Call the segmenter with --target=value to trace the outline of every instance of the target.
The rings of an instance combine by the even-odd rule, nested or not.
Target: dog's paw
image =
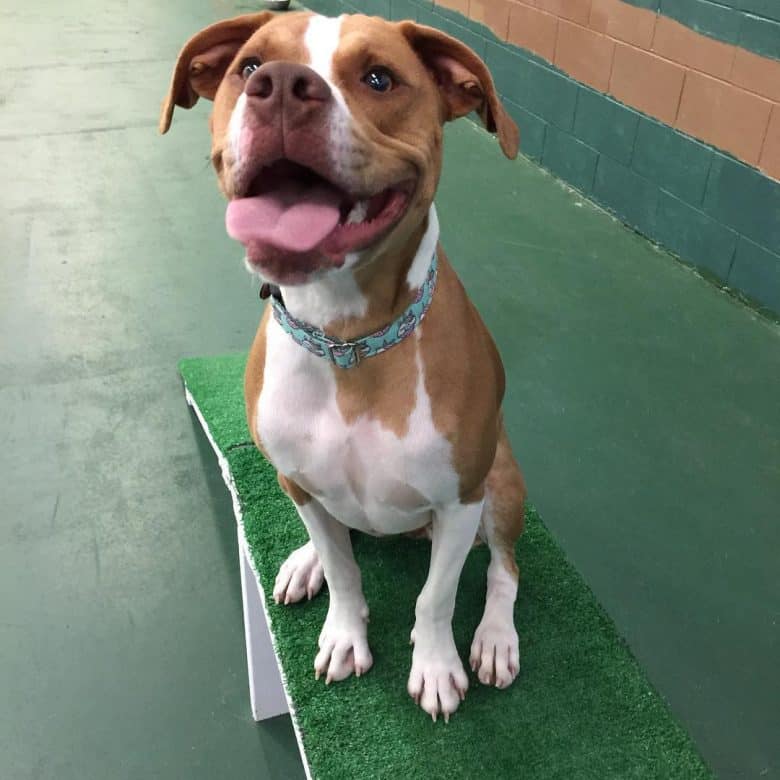
[[[278,604],[291,604],[301,600],[306,596],[309,600],[320,591],[324,580],[323,568],[318,555],[311,541],[297,549],[291,554],[281,566],[276,578],[273,593],[274,600]]]
[[[451,634],[445,639],[440,637],[433,641],[421,641],[420,632],[415,629],[412,633],[412,641],[415,645],[407,690],[416,703],[436,721],[440,713],[447,723],[450,715],[454,713],[465,696],[468,686],[468,679],[458,654]]]
[[[325,677],[326,684],[345,679],[354,673],[358,677],[367,672],[374,663],[367,640],[366,625],[368,612],[366,608],[346,612],[330,609],[319,638],[319,651],[316,656],[314,664],[316,678]]]
[[[502,689],[510,686],[519,672],[519,645],[518,636],[513,624],[499,621],[483,619],[475,633],[470,654],[471,669],[476,673],[481,683]]]

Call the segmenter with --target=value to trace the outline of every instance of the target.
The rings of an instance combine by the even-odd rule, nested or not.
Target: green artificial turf
[[[371,615],[368,631],[375,664],[368,675],[327,686],[314,678],[313,663],[319,632],[327,611],[327,591],[310,602],[284,607],[267,602],[274,635],[313,778],[506,778],[579,780],[701,778],[713,777],[690,740],[649,683],[614,626],[533,510],[528,510],[527,529],[518,546],[521,586],[515,614],[521,642],[521,672],[513,686],[503,691],[481,686],[471,672],[468,696],[449,723],[435,723],[409,699],[405,686],[411,658],[409,639],[416,599],[427,572],[430,543],[404,538],[377,539],[354,533],[354,546]],[[278,565],[307,538],[293,506],[278,488],[275,471],[252,445],[244,417],[242,378],[245,355],[185,360],[179,366],[186,385],[230,467],[241,504],[245,531],[265,593],[270,596]],[[487,549],[481,546],[471,551],[461,579],[454,619],[454,635],[464,661],[484,604]]]

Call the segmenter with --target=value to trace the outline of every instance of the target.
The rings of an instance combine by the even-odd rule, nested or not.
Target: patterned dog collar
[[[437,256],[434,252],[429,272],[414,301],[396,320],[379,330],[369,335],[349,341],[343,341],[329,337],[320,330],[293,317],[279,298],[273,296],[271,300],[276,321],[293,340],[313,354],[328,360],[340,368],[346,369],[356,367],[363,359],[381,354],[402,341],[416,329],[423,319],[431,303],[437,279]]]

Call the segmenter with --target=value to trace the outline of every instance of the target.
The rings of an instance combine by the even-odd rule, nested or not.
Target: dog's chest
[[[415,397],[405,434],[399,436],[369,412],[347,423],[339,407],[334,369],[330,364],[294,343],[272,318],[268,326],[264,376],[255,425],[265,450],[276,467],[321,502],[331,514],[346,525],[371,533],[399,533],[421,527],[429,522],[432,507],[456,500],[458,493],[458,478],[452,464],[451,444],[436,429],[433,422],[430,399],[425,389],[423,369],[418,353]]]

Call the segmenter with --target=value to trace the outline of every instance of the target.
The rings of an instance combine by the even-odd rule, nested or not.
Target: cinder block
[[[306,4],[310,9],[322,15],[334,17],[346,12],[351,12],[351,9],[347,8],[341,0],[313,0]]]
[[[652,51],[668,59],[722,79],[729,79],[735,54],[735,46],[701,34],[673,19],[658,15],[652,45]]]
[[[599,159],[596,171],[593,193],[594,198],[611,210],[626,223],[648,236],[654,236],[656,232],[656,218],[659,190],[656,184],[643,178],[626,166],[602,154]]]
[[[426,5],[421,5],[418,10],[417,17],[417,21],[421,24],[438,28],[442,20],[441,16],[434,12],[434,7],[431,3]]]
[[[701,211],[692,207],[667,192],[660,191],[657,218],[657,239],[662,245],[675,252],[682,258],[726,281],[730,270],[738,237],[734,231],[724,226]]]
[[[736,255],[729,279],[730,286],[743,292],[764,306],[780,315],[780,257],[767,249],[741,237],[737,245]]]
[[[578,96],[574,129],[574,135],[592,147],[620,162],[626,164],[630,163],[637,133],[637,129],[641,115],[632,109],[598,92],[582,87]]]
[[[512,44],[529,50],[550,62],[554,60],[557,32],[559,21],[557,17],[533,7],[520,3],[515,3],[511,8],[508,30],[508,41]]]
[[[592,190],[595,170],[598,158],[598,152],[569,134],[550,125],[547,129],[542,160],[542,165],[587,196]]]
[[[780,23],[748,14],[744,14],[738,44],[759,54],[780,59]]]
[[[760,169],[776,180],[780,180],[780,104],[774,106],[766,136],[764,140],[761,156],[759,162]]]
[[[510,0],[470,0],[469,14],[473,21],[487,28],[491,34],[490,38],[494,36],[503,41],[507,38],[510,10],[515,4]]]
[[[768,124],[772,106],[771,102],[746,90],[700,73],[689,72],[687,76],[675,125],[690,135],[704,140],[723,150],[731,153],[752,165],[757,165]]]
[[[569,131],[573,126],[578,87],[574,81],[565,75],[545,66],[529,60],[527,64],[527,105],[528,109],[560,128]]]
[[[760,246],[769,247],[780,247],[780,183],[771,179],[751,167],[715,152],[704,201],[704,211]]]
[[[645,49],[649,49],[652,41],[656,22],[656,14],[643,8],[637,8],[637,3],[628,3],[623,0],[592,0],[588,26],[592,29],[606,34],[611,37]]]
[[[527,157],[539,162],[542,157],[548,124],[541,118],[519,106],[510,100],[504,98],[504,106],[520,128],[520,152]]]
[[[419,5],[411,0],[390,0],[390,18],[394,20],[416,20],[419,8]]]
[[[653,54],[622,43],[616,43],[614,61],[610,82],[609,92],[623,102],[636,108],[669,124],[674,123],[682,90],[685,71],[684,67]]]
[[[673,128],[643,116],[639,124],[631,167],[642,176],[656,183],[689,204],[698,205],[702,202],[713,154],[712,149],[676,131]]]
[[[603,92],[608,90],[615,48],[615,42],[603,34],[561,19],[558,24],[558,30],[554,61],[556,66],[577,80]]]
[[[499,92],[504,95],[518,105],[525,106],[528,92],[527,85],[530,68],[528,59],[525,58],[515,49],[489,41],[486,45],[486,62],[491,71]]]
[[[476,52],[483,59],[485,55],[486,39],[462,25],[445,18],[440,17],[435,27],[456,38]]]
[[[357,4],[360,9],[360,12],[369,15],[380,16],[386,18],[390,18],[390,4],[389,0],[358,0]]]
[[[591,4],[591,0],[533,0],[533,4],[542,9],[558,17],[564,18],[582,25],[587,25],[590,13]]]
[[[780,61],[763,57],[738,47],[737,46],[729,81],[771,99],[776,102],[780,102]]]
[[[437,6],[441,6],[447,9],[458,12],[465,15],[468,11],[469,0],[434,0],[434,4]]]
[[[776,0],[737,0],[739,8],[744,12],[750,13],[758,16],[780,21],[780,3]]]
[[[696,31],[730,43],[737,43],[740,30],[741,14],[735,9],[707,0],[661,0],[659,9],[661,14],[675,19]]]

